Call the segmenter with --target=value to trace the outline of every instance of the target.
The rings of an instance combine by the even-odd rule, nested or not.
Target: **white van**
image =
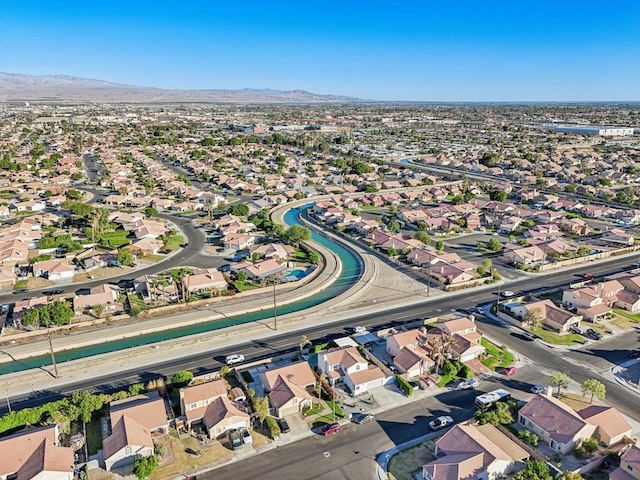
[[[232,365],[234,364],[243,362],[245,359],[244,355],[240,354],[231,354],[233,355],[228,355],[225,359],[225,363],[228,365]]]

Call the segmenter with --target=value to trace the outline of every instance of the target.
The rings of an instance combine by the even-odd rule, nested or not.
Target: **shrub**
[[[598,441],[594,438],[591,438],[584,440],[581,445],[582,448],[588,453],[592,453],[596,451],[598,447]]]
[[[179,371],[174,374],[171,378],[170,384],[177,386],[183,386],[188,384],[193,379],[193,375],[190,371],[182,370],[184,371]]]
[[[408,381],[401,376],[400,375],[396,375],[396,380],[400,388],[407,397],[411,396],[413,393],[413,388],[408,382]]]
[[[583,457],[586,453],[583,447],[581,446],[574,448],[572,452],[575,457],[579,458]]]
[[[456,376],[458,372],[458,367],[452,362],[447,360],[444,364],[443,367],[443,371],[445,375],[452,377]]]
[[[267,417],[265,422],[270,434],[271,438],[276,439],[281,433],[280,427],[279,426],[275,418],[270,416],[268,417]]]
[[[518,436],[521,440],[527,444],[535,447],[538,444],[539,438],[537,435],[527,430],[522,430],[518,432]]]

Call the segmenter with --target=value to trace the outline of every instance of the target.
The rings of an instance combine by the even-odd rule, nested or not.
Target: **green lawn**
[[[97,453],[102,447],[102,437],[100,420],[98,419],[90,422],[86,424],[87,442],[87,446],[89,455],[93,455]]]
[[[238,291],[239,292],[241,292],[255,289],[260,288],[262,288],[261,285],[253,283],[249,281],[246,281],[241,283],[236,281],[237,282],[233,282],[233,284]]]
[[[541,295],[540,297],[543,299],[548,299],[555,300],[561,303],[563,294],[562,290],[557,292],[554,292]]]
[[[311,408],[307,410],[302,412],[303,417],[308,417],[312,415],[318,414],[322,412],[323,412],[324,408],[321,403],[313,403]]]
[[[184,243],[184,239],[182,235],[178,234],[175,235],[167,238],[165,242],[164,248],[166,248],[172,251],[178,250],[180,247],[181,249],[180,245]]]
[[[488,368],[494,370],[497,368],[503,368],[511,366],[514,360],[513,354],[506,348],[502,349],[482,337],[481,343],[485,348],[487,357],[480,361]]]
[[[453,377],[448,375],[440,375],[440,380],[437,382],[437,386],[442,387],[446,386],[449,383],[453,380]]]
[[[640,322],[640,314],[633,314],[624,310],[617,308],[613,308],[613,311],[617,314],[621,316],[625,317],[635,322]]]
[[[560,335],[545,329],[539,328],[533,330],[533,333],[539,337],[544,341],[548,343],[559,345],[563,345],[567,346],[584,343],[585,339],[580,335],[575,334],[571,333],[563,335]]]
[[[22,289],[27,287],[28,280],[17,280],[13,287],[13,290],[17,290]]]

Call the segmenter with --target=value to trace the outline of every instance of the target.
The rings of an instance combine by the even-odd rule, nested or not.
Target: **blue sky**
[[[7,0],[0,3],[0,72],[33,74],[67,74],[131,84],[167,88],[253,88],[298,89],[381,100],[448,101],[521,101],[640,100],[640,1],[538,0],[347,1],[188,1],[97,0],[69,1]]]

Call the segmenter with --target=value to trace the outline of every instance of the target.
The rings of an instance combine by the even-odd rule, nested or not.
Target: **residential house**
[[[151,433],[148,429],[135,420],[125,415],[119,417],[118,421],[112,425],[111,434],[103,440],[103,454],[105,469],[109,471],[125,467],[129,467],[139,458],[154,455],[154,445]]]
[[[222,238],[222,241],[224,249],[227,250],[239,251],[244,250],[254,245],[257,238],[253,235],[245,233],[229,233]]]
[[[199,269],[194,271],[193,274],[183,277],[182,282],[182,288],[183,294],[196,294],[204,292],[220,292],[227,289],[227,283],[223,274],[213,267],[209,269]]]
[[[572,451],[580,442],[593,436],[598,427],[588,423],[570,407],[560,400],[549,395],[539,394],[534,397],[518,411],[518,422],[527,429],[534,433],[554,450],[562,454],[566,454]]]
[[[13,310],[13,319],[16,324],[20,325],[22,315],[32,308],[36,308],[47,304],[49,299],[45,296],[40,296],[27,299],[19,300],[15,302]]]
[[[555,305],[553,301],[549,299],[545,299],[524,304],[508,307],[512,314],[522,320],[524,320],[528,313],[532,318],[536,318],[544,325],[557,332],[568,332],[573,328],[578,328],[583,317]]]
[[[385,381],[385,375],[378,367],[371,365],[363,358],[355,347],[344,347],[327,350],[318,354],[318,369],[327,375],[329,381],[333,386],[337,382],[343,382],[354,395],[358,395],[367,392],[369,389],[383,385]]]
[[[426,480],[493,480],[504,477],[519,469],[529,457],[528,453],[490,423],[483,425],[456,425],[450,430],[437,440],[435,447],[436,459],[423,465],[422,478]]]
[[[640,312],[640,294],[625,289],[617,293],[617,299],[614,306],[635,314]]]
[[[475,320],[469,317],[463,317],[443,322],[439,322],[436,328],[428,332],[429,334],[445,336],[449,336],[451,338],[442,338],[440,342],[449,342],[449,353],[452,357],[457,359],[462,362],[466,362],[477,358],[484,353],[485,347],[481,345],[482,334],[477,328]]]
[[[133,254],[138,255],[154,255],[158,254],[159,250],[163,248],[163,243],[159,240],[152,238],[146,237],[136,241],[132,244],[127,247],[131,250]]]
[[[586,421],[591,424],[598,425],[594,437],[608,447],[622,442],[625,437],[631,438],[632,427],[621,415],[615,408],[609,406],[595,405],[591,405],[577,412]]]
[[[240,263],[233,266],[232,269],[237,272],[245,272],[250,279],[255,280],[261,280],[280,273],[286,270],[286,264],[281,264],[277,261],[273,259],[269,259],[257,262],[252,264],[245,262]]]
[[[60,433],[56,424],[35,428],[31,428],[0,438],[0,480],[6,480],[10,478],[15,478],[19,471],[26,465],[34,465],[32,455],[37,452],[39,456],[45,455],[40,471],[31,470],[32,467],[28,467],[35,477],[41,478],[40,473],[51,473],[45,478],[53,480],[69,480],[74,477],[63,476],[69,473],[73,476],[73,448],[67,447],[62,451],[59,443]],[[58,465],[53,458],[58,458],[65,463],[69,463],[69,456],[71,461],[68,465]],[[59,468],[70,467],[68,471]],[[57,450],[51,449],[50,446],[56,446]],[[23,477],[25,472],[23,469]]]
[[[612,229],[604,233],[601,238],[605,241],[611,243],[617,244],[623,246],[631,246],[635,244],[635,236],[631,233],[619,228],[612,228]]]
[[[104,311],[112,311],[116,310],[119,298],[119,288],[113,285],[105,284],[90,288],[90,293],[86,295],[76,295],[73,300],[73,305],[74,311],[79,313],[98,305],[104,306]]]
[[[32,266],[34,277],[44,277],[51,281],[72,280],[75,273],[75,269],[74,266],[70,265],[68,259],[52,259],[36,262]]]
[[[455,265],[444,263],[440,263],[431,269],[429,273],[431,276],[436,278],[442,283],[446,285],[454,285],[468,282],[475,279],[475,275],[470,271],[462,269],[459,265]]]
[[[275,412],[275,415],[281,418],[290,414],[299,413],[306,407],[311,407],[314,398],[311,392],[316,384],[316,377],[308,362],[304,361],[291,364],[281,367],[260,372],[260,379],[263,386],[268,395],[269,401]]]
[[[273,258],[279,260],[284,260],[293,255],[296,251],[291,246],[278,243],[269,243],[260,245],[250,248],[251,255],[257,253],[262,258],[268,259]]]
[[[18,471],[16,480],[73,480],[75,477],[74,468],[75,470],[74,453],[72,447],[59,446],[49,439],[45,439],[38,445]]]
[[[210,439],[214,439],[219,438],[228,431],[239,429],[248,429],[250,425],[250,415],[239,408],[239,406],[227,398],[227,396],[220,396],[213,400],[211,404],[206,407],[203,419],[203,423]]]
[[[624,288],[622,284],[616,280],[609,280],[609,281],[592,284],[587,287],[576,289],[572,289],[563,291],[563,304],[576,308],[578,314],[583,315],[584,319],[593,322],[611,312],[611,307],[617,300],[617,296]]]
[[[182,417],[185,417],[187,428],[191,429],[195,425],[202,422],[207,408],[216,398],[227,396],[227,385],[224,379],[220,379],[203,383],[188,386],[180,389],[179,393]]]
[[[632,446],[620,456],[620,466],[618,467],[609,474],[609,480],[640,480],[640,448],[636,445],[630,445]]]
[[[530,267],[542,264],[546,255],[543,250],[537,246],[533,246],[531,246],[516,248],[505,248],[503,255],[506,261],[515,265],[522,265],[526,267]]]
[[[14,270],[12,266],[8,266],[0,265],[0,290],[11,290],[16,281],[16,276],[15,278]]]

